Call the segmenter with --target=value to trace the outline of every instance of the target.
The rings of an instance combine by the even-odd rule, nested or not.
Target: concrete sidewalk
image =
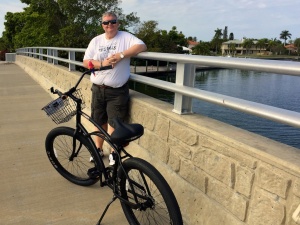
[[[1,180],[0,189],[0,225],[14,225],[18,224],[27,225],[49,225],[55,224],[59,225],[92,224],[96,224],[107,203],[112,199],[112,191],[108,187],[101,188],[98,183],[89,187],[81,187],[69,182],[59,175],[49,162],[45,152],[44,141],[47,134],[50,130],[56,126],[45,114],[41,109],[45,105],[52,100],[49,94],[42,89],[32,78],[16,65],[0,62],[0,100],[1,104],[0,113],[0,141],[1,145],[0,152],[0,176]],[[118,200],[116,200],[111,206],[103,220],[102,225],[127,224],[126,220]]]

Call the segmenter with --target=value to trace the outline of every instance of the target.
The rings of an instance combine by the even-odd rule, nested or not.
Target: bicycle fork
[[[73,161],[74,158],[78,156],[79,153],[82,146],[82,144],[80,141],[77,151],[76,148],[76,136],[77,132],[76,130],[73,136],[73,146],[72,153],[69,158],[69,161]]]

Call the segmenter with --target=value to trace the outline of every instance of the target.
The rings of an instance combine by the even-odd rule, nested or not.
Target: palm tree
[[[245,39],[242,44],[243,47],[246,48],[246,53],[247,55],[249,50],[254,44],[253,39]]]
[[[299,56],[300,42],[300,38],[296,38],[294,42],[294,46],[297,47],[297,53]]]
[[[265,49],[268,43],[268,39],[266,38],[262,38],[264,39],[259,39],[256,44],[256,47],[260,49],[259,53],[260,51],[261,53],[261,49]]]
[[[290,31],[285,30],[283,31],[282,31],[280,35],[280,39],[283,39],[284,41],[284,47],[286,44],[286,40],[289,38],[291,38],[292,34],[288,32]]]
[[[223,35],[222,31],[223,30],[218,28],[215,30],[215,34],[213,39],[221,39],[222,35]]]
[[[229,47],[229,54],[233,54],[234,57],[236,53],[236,47],[235,43],[230,43],[228,47]]]
[[[273,37],[270,41],[269,39],[268,46],[268,47],[271,53],[273,53],[273,49],[274,51],[277,45],[278,47],[279,42],[278,44],[278,39],[277,41],[275,37],[273,40]]]
[[[222,29],[217,28],[215,31],[215,34],[212,41],[212,44],[215,45],[216,49],[216,54],[218,51],[218,47],[220,47],[222,42],[222,34],[223,36],[222,31]]]

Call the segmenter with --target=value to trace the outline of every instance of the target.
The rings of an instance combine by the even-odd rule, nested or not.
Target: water
[[[262,72],[246,71],[234,69],[215,69],[217,70],[200,71],[196,73],[195,84],[195,88],[238,98],[290,110],[300,112],[300,77],[296,76],[282,75]],[[289,145],[300,149],[300,129],[261,118],[223,107],[195,99],[193,99],[193,112],[227,123],[232,125],[258,134]],[[130,87],[138,91],[159,99],[170,103],[174,103],[174,94],[170,92],[142,84],[134,83]],[[175,78],[175,73],[160,75],[156,78],[163,80],[174,82]]]

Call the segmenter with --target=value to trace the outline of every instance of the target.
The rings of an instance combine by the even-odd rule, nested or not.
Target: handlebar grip
[[[77,87],[83,78],[84,76],[85,75],[89,73],[93,73],[95,71],[99,71],[104,70],[113,69],[112,65],[108,65],[110,66],[104,66],[99,69],[95,69],[95,70],[92,68],[82,74],[80,78],[77,82],[75,86],[73,87],[68,91],[64,93],[61,92],[57,89],[53,90],[55,89],[52,87],[50,89],[51,93],[56,94],[60,95],[58,96],[64,99],[71,95],[72,93],[76,91]]]
[[[51,86],[50,91],[52,94],[56,94],[60,96],[60,97],[64,94],[61,92],[57,89],[54,90],[54,87],[52,87]]]

